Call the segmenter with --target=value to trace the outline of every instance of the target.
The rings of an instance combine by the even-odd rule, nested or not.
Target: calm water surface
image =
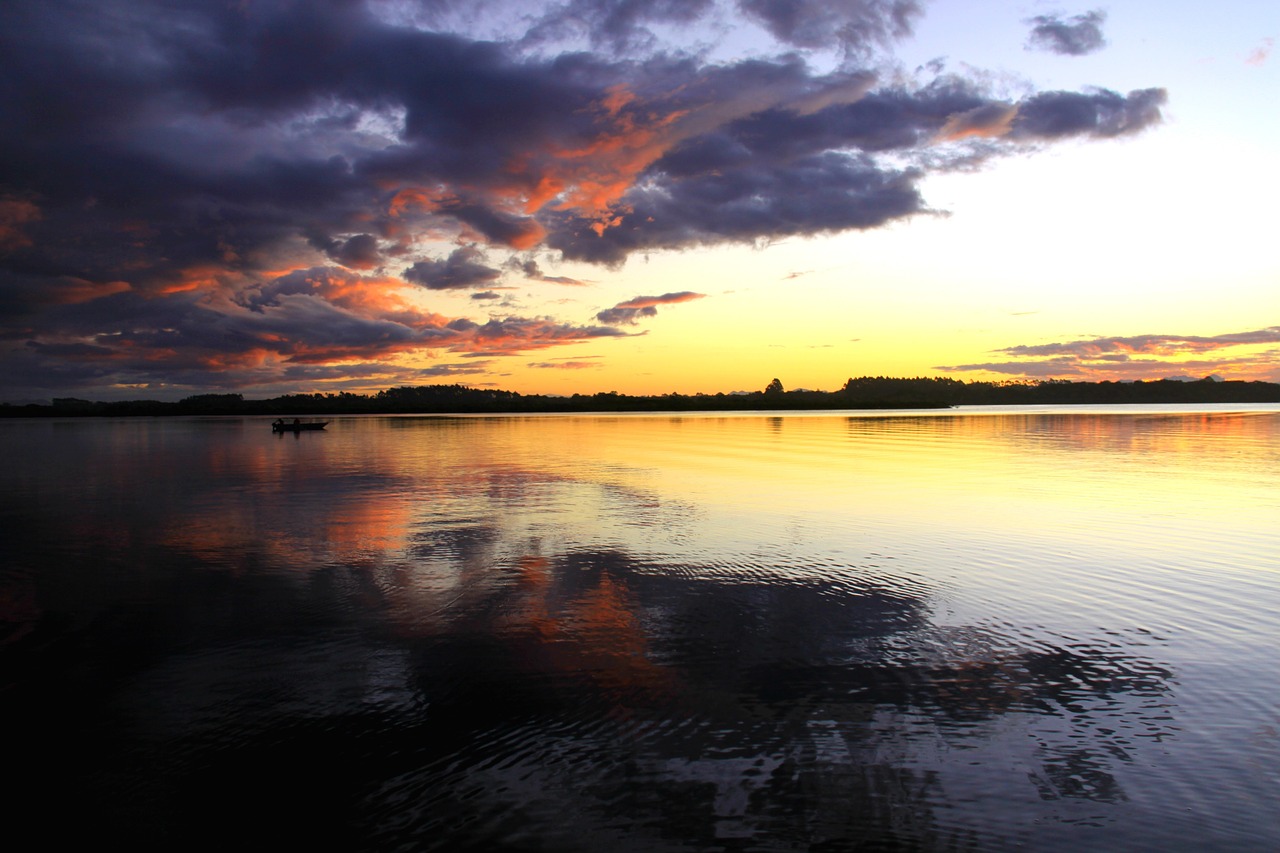
[[[7,829],[34,827],[45,843],[118,838],[135,846],[322,845],[337,849],[680,850],[1273,850],[1280,849],[1280,408],[1072,407],[882,414],[337,418],[324,433],[273,436],[267,419],[0,421],[9,462],[0,487],[0,702],[9,742]]]

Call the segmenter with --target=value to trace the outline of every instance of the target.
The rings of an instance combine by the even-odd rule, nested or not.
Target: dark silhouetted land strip
[[[1055,380],[1032,382],[969,382],[947,378],[908,378],[864,377],[849,380],[837,391],[783,390],[776,379],[763,392],[702,394],[628,395],[612,392],[572,396],[530,395],[505,390],[477,389],[455,384],[392,388],[369,395],[346,393],[294,394],[259,400],[244,399],[242,394],[201,394],[172,403],[152,400],[101,402],[56,397],[51,404],[0,405],[0,417],[80,416],[255,415],[429,414],[681,411],[814,410],[831,409],[930,408],[964,405],[1126,404],[1243,404],[1280,402],[1280,383],[1207,380],[1195,381],[1078,382]]]

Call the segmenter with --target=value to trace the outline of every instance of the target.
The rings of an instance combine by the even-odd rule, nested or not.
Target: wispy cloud
[[[552,275],[546,274],[535,260],[523,260],[515,264],[524,276],[534,281],[571,286],[589,286],[591,282],[566,276]]]
[[[1151,379],[1174,375],[1221,373],[1232,378],[1274,381],[1280,378],[1280,346],[1280,325],[1244,332],[1210,336],[1156,334],[1116,337],[1099,337],[1044,344],[1010,346],[994,351],[1006,356],[1006,360],[936,367],[936,369],[954,372],[982,371],[1036,378],[1123,379]],[[1205,358],[1205,354],[1232,351],[1217,358]]]
[[[1280,343],[1280,325],[1247,332],[1226,334],[1216,336],[1146,335],[1090,338],[1061,343],[1010,346],[997,351],[1016,357],[1063,355],[1094,358],[1109,354],[1151,354],[1168,356],[1209,351],[1248,344]]]
[[[657,306],[675,304],[704,298],[705,294],[686,291],[666,294],[659,296],[638,296],[600,312],[595,316],[598,321],[611,325],[635,325],[639,319],[657,316]]]
[[[526,365],[530,368],[539,369],[578,370],[597,368],[602,367],[599,361],[575,359],[564,359],[562,360],[556,360],[540,362],[531,362]]]
[[[413,372],[417,378],[433,378],[480,375],[488,372],[492,367],[492,362],[473,361],[468,363],[458,364],[437,364],[424,368],[420,368]]]

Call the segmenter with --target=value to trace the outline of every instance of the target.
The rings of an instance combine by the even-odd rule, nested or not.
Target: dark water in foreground
[[[0,421],[11,462],[0,486],[0,698],[7,741],[5,821],[11,839],[33,827],[42,842],[103,840],[184,849],[265,844],[353,849],[658,850],[1280,850],[1280,406],[1214,411],[1139,407],[906,414],[337,419],[324,433],[272,436],[267,419]]]

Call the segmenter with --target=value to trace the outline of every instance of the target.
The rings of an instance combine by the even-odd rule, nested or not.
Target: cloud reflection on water
[[[237,778],[236,802],[263,798],[307,816],[302,832],[372,846],[635,848],[765,846],[999,846],[1057,838],[1042,825],[1105,824],[1115,840],[1164,829],[1114,809],[1134,800],[1133,784],[1154,762],[1150,749],[1184,738],[1167,642],[1137,625],[1078,623],[1072,633],[1015,618],[967,620],[952,613],[965,552],[890,550],[895,543],[928,537],[929,515],[896,532],[867,521],[896,508],[889,489],[934,502],[937,487],[983,501],[983,475],[1010,489],[1010,474],[1050,443],[1070,453],[1186,454],[1217,440],[1191,426],[1153,436],[1088,417],[1067,424],[995,418],[921,420],[794,419],[683,425],[680,445],[637,441],[652,425],[624,418],[603,423],[375,420],[337,423],[334,434],[268,443],[228,428],[214,441],[194,427],[125,428],[105,454],[98,424],[44,445],[86,476],[44,485],[32,463],[18,471],[29,492],[4,491],[4,516],[28,520],[13,534],[15,563],[40,569],[6,576],[14,601],[33,583],[41,613],[4,651],[16,674],[5,685],[27,723],[73,695],[80,707],[40,723],[75,730],[55,752],[106,825],[123,831],[138,820],[176,838],[187,819],[232,796],[219,780]],[[1265,429],[1264,419],[1221,419],[1237,454]],[[277,809],[258,803],[214,832],[228,834],[260,817],[280,827]],[[782,447],[749,458],[722,439],[745,432]],[[767,477],[777,503],[766,513],[749,483]],[[839,442],[872,441],[864,453],[834,454]],[[51,769],[31,766],[33,777],[53,782]]]

